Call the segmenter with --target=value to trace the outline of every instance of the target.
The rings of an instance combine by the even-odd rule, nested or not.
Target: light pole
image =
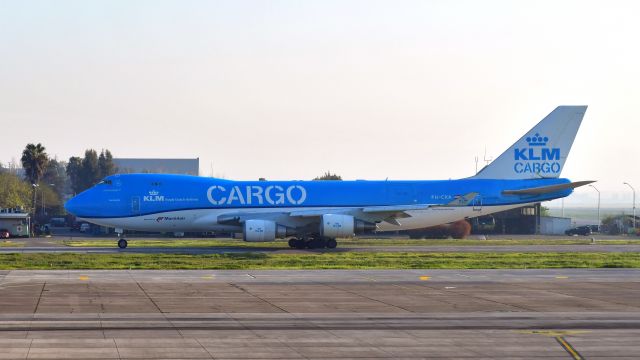
[[[600,231],[601,220],[600,219],[600,192],[595,186],[591,185],[588,186],[592,187],[595,191],[596,190],[598,194],[597,212],[598,222],[598,231]]]
[[[632,209],[633,215],[633,226],[635,232],[636,224],[636,220],[635,213],[636,205],[635,207],[636,202],[635,197],[635,190],[632,185],[631,185],[627,182],[622,183],[628,186],[632,189],[633,195],[633,205]]]
[[[36,211],[36,193],[37,187],[40,185],[36,184],[32,184],[33,190],[33,215],[35,219]]]

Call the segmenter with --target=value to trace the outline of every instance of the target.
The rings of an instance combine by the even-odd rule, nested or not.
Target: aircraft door
[[[473,200],[472,202],[473,206],[473,211],[482,211],[482,197],[479,195],[477,195]]]
[[[140,212],[140,198],[139,196],[135,196],[131,198],[131,209],[133,214],[139,214]]]

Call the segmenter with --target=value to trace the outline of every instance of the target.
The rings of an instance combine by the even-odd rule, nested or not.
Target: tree
[[[45,183],[41,183],[39,187],[39,193],[36,199],[42,202],[38,205],[42,210],[41,216],[42,215],[46,217],[47,214],[61,214],[63,211],[63,204],[59,196],[54,188]]]
[[[77,194],[91,187],[104,177],[114,174],[116,170],[113,160],[113,156],[109,150],[102,150],[99,156],[95,150],[91,149],[87,149],[83,157],[71,157],[66,167],[66,172],[69,177],[72,191]]]
[[[550,210],[549,208],[545,206],[541,206],[540,209],[540,216],[541,216],[545,217],[550,216]]]
[[[98,163],[98,156],[96,151],[92,149],[85,150],[85,155],[82,160],[81,173],[81,179],[82,191],[91,187],[100,180],[100,177]]]
[[[49,161],[48,156],[45,151],[45,147],[38,143],[37,145],[31,144],[27,144],[22,154],[21,161],[27,178],[31,184],[38,184],[45,171]]]
[[[312,180],[342,180],[341,176],[337,175],[338,174],[333,174],[329,171],[328,171],[323,175],[315,178]]]
[[[61,162],[56,159],[50,159],[44,174],[43,177],[42,182],[48,185],[53,187],[53,189],[57,194],[60,198],[65,192],[65,188],[67,184],[68,177],[66,175],[65,167],[66,167],[64,162]]]
[[[24,181],[20,179],[17,175],[6,172],[0,173],[0,208],[29,208],[31,188],[31,186]]]
[[[113,157],[110,151],[103,149],[100,154],[98,160],[99,178],[103,178],[115,174],[116,170],[115,164],[113,162]]]
[[[45,151],[45,147],[38,143],[37,145],[31,144],[27,144],[22,154],[21,161],[27,178],[33,186],[33,210],[35,215],[36,189],[35,185],[39,183],[45,171],[48,161],[48,156]]]
[[[71,188],[74,194],[77,194],[84,190],[81,185],[81,181],[80,179],[81,175],[82,159],[79,157],[70,157],[66,167],[66,172],[68,177],[71,184]]]

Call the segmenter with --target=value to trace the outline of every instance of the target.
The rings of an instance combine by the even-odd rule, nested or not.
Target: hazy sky
[[[598,179],[604,203],[630,203],[630,191],[621,182],[630,181],[640,191],[639,139],[640,133],[640,3],[631,1],[252,1],[0,1],[0,161],[5,163],[18,156],[27,142],[43,142],[49,153],[62,159],[81,154],[87,148],[109,148],[116,157],[200,157],[201,172],[233,179],[309,179],[330,169],[348,179],[430,179],[466,177],[475,173],[474,156],[497,156],[559,104],[590,105],[562,175],[576,180]],[[565,204],[596,201],[594,190],[580,188]]]

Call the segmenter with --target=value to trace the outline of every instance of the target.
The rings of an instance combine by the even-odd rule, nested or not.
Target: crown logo
[[[150,192],[149,190],[149,195],[155,196],[159,194],[159,192],[155,190],[151,190]]]
[[[548,142],[549,138],[545,136],[545,137],[540,136],[538,132],[535,135],[531,137],[527,137],[526,140],[528,142],[529,146],[546,146],[547,142]]]

